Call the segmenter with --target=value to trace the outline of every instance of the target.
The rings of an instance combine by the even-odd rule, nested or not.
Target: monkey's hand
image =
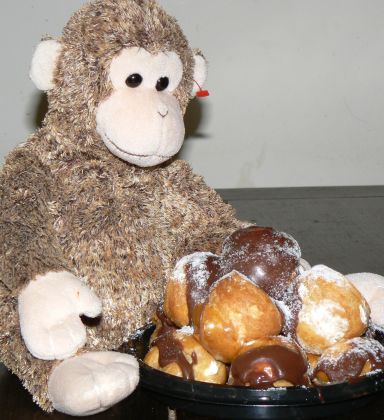
[[[50,272],[41,276],[36,276],[19,295],[18,305],[21,333],[27,347],[30,352],[34,357],[46,360],[65,359],[71,356],[86,343],[86,330],[79,315],[85,315],[89,317],[97,317],[101,312],[101,301],[88,287],[70,272],[64,271],[62,272]]]

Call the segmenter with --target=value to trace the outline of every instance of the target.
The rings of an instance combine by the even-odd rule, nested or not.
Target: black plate
[[[366,404],[376,397],[376,393],[384,389],[384,372],[380,371],[360,378],[352,382],[311,388],[303,387],[296,387],[261,390],[244,387],[212,384],[196,381],[182,379],[162,372],[145,365],[142,361],[148,350],[149,339],[154,327],[149,326],[140,332],[137,336],[123,351],[133,352],[139,358],[141,373],[141,385],[172,408],[188,411],[202,415],[226,418],[247,418],[274,419],[281,418],[310,419],[340,414]]]

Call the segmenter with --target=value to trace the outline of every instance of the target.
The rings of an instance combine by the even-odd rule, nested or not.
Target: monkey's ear
[[[54,86],[54,73],[56,66],[58,57],[62,46],[58,41],[51,39],[40,41],[36,48],[33,56],[29,75],[32,80],[38,89],[45,91],[51,90]]]
[[[206,60],[202,54],[199,50],[196,50],[194,56],[195,65],[194,68],[194,75],[193,77],[194,81],[192,91],[191,93],[193,97],[194,96],[196,95],[197,91],[201,90],[206,80],[207,76],[207,64]]]

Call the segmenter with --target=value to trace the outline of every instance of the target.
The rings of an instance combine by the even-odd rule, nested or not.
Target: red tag
[[[209,96],[209,94],[208,90],[199,90],[198,92],[197,90],[196,96],[201,97],[205,97]]]

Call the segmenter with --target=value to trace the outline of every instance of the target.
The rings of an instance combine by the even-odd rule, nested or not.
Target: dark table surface
[[[263,226],[271,226],[292,234],[298,241],[302,249],[303,257],[313,264],[323,263],[345,274],[355,272],[370,272],[384,274],[384,186],[365,187],[247,189],[219,190],[222,197],[234,206],[240,219],[252,221]],[[129,398],[103,413],[88,418],[93,419],[153,419],[204,420],[209,418],[194,415],[183,411],[171,412],[168,407],[157,400],[155,395],[139,387]],[[68,419],[71,417],[58,413],[46,414],[33,403],[31,397],[16,377],[12,375],[0,363],[0,420],[27,419]],[[384,419],[384,392],[380,392],[374,400],[367,405],[326,419],[351,420]]]

